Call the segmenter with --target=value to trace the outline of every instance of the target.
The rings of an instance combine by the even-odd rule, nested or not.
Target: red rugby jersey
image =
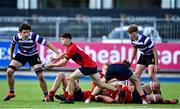
[[[91,57],[86,54],[83,50],[74,43],[71,43],[67,48],[66,52],[66,56],[64,56],[68,59],[70,59],[70,58],[74,61],[79,65],[83,67],[85,67],[92,68],[97,66],[95,62],[91,59]]]

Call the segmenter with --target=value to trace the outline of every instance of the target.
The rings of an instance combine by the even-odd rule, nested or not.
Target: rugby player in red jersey
[[[65,33],[61,35],[60,36],[60,41],[62,46],[66,46],[67,48],[66,52],[64,54],[54,58],[51,59],[54,60],[60,60],[59,62],[47,65],[47,68],[56,67],[61,67],[65,65],[69,60],[70,59],[71,59],[77,63],[77,64],[81,66],[82,67],[75,70],[75,71],[68,76],[68,80],[67,87],[65,93],[68,93],[68,95],[67,99],[62,102],[65,103],[74,103],[74,95],[73,97],[74,91],[74,81],[77,80],[82,77],[86,75],[89,75],[96,84],[98,86],[102,88],[103,88],[112,90],[116,92],[120,91],[113,86],[109,84],[102,82],[100,78],[97,74],[97,66],[95,62],[79,47],[74,43],[71,41],[72,37],[70,33]]]

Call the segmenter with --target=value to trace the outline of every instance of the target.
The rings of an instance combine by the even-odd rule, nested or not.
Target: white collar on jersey
[[[138,33],[138,40],[140,40],[142,36],[143,35]]]
[[[27,39],[23,39],[23,38],[19,32],[18,34],[17,34],[19,39],[21,39],[25,40]],[[31,31],[27,40],[30,39],[32,39],[30,37],[32,36],[32,32]]]

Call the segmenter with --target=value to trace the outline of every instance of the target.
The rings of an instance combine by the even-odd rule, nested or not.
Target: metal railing
[[[51,40],[57,40],[59,35],[65,32],[69,32],[73,35],[73,39],[76,41],[89,41],[87,42],[96,41],[102,41],[102,37],[108,35],[114,28],[119,27],[120,27],[134,23],[135,23],[142,26],[151,26],[156,29],[159,33],[160,37],[161,37],[163,42],[176,42],[180,41],[180,19],[170,19],[172,20],[160,19],[153,18],[145,19],[137,19],[133,18],[123,19],[112,18],[104,17],[86,17],[78,18],[58,17],[0,17],[0,38],[3,39],[9,39],[13,36],[2,36],[1,33],[1,28],[7,27],[18,27],[19,23],[25,22],[29,23],[32,27],[32,31],[37,33]]]

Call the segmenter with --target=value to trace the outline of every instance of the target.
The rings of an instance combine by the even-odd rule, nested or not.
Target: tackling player
[[[137,76],[134,74],[133,73],[129,68],[129,64],[126,60],[124,61],[122,62],[124,63],[117,63],[109,65],[105,73],[105,77],[104,75],[103,81],[107,82],[113,79],[114,78],[120,81],[127,80],[129,79],[135,86],[139,94],[140,95],[143,102],[143,104],[147,104],[146,100],[146,96],[143,91],[141,85],[141,84]],[[96,95],[100,92],[100,88],[98,87],[96,87],[92,92],[91,96],[86,100],[86,103],[89,103],[95,96]]]

